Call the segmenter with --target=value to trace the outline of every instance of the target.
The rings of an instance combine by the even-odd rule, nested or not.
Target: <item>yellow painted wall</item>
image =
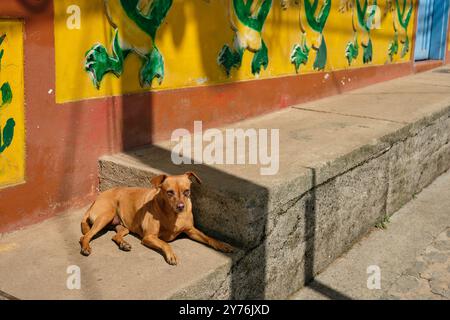
[[[14,119],[15,124],[14,129],[14,135],[10,146],[0,153],[0,187],[23,182],[25,175],[25,140],[24,117],[24,71],[23,66],[24,62],[23,47],[23,25],[22,21],[16,20],[4,20],[0,19],[0,36],[6,33],[6,38],[0,46],[0,50],[4,50],[3,58],[1,59],[0,70],[0,87],[5,81],[9,83],[13,94],[11,102],[0,107],[0,134],[1,132],[0,146],[2,145],[5,134],[5,127],[8,119]]]
[[[266,43],[269,51],[269,67],[256,76],[251,73],[251,61],[254,54],[246,50],[241,66],[238,70],[233,69],[229,78],[217,62],[217,57],[224,44],[232,44],[233,35],[228,16],[228,0],[175,0],[163,24],[157,34],[156,43],[165,60],[165,78],[161,85],[154,81],[151,90],[159,90],[224,83],[233,81],[259,79],[295,74],[295,68],[289,59],[293,46],[300,42],[299,15],[299,7],[293,4],[286,10],[282,10],[279,0],[274,0],[262,33],[262,37]],[[103,0],[54,0],[55,20],[56,72],[56,98],[59,103],[90,98],[148,91],[150,88],[142,88],[139,83],[138,73],[141,63],[136,55],[129,56],[125,61],[124,73],[119,79],[112,74],[106,75],[101,84],[100,89],[95,88],[84,68],[84,55],[96,43],[102,44],[111,52],[113,29],[110,25],[103,9]],[[328,48],[328,59],[325,71],[349,68],[345,55],[346,45],[353,37],[351,10],[341,14],[339,10],[343,0],[332,0],[332,9],[324,30],[324,35]],[[364,65],[362,61],[362,47],[358,59],[349,67],[353,68],[371,65],[382,65],[390,62],[388,58],[388,47],[394,36],[393,21],[396,12],[385,9],[387,0],[379,0],[378,5],[381,10],[381,29],[372,30],[372,39],[374,47],[372,64]],[[81,29],[67,29],[67,8],[75,3],[81,10]],[[314,53],[311,53],[308,64],[300,67],[299,74],[313,72]],[[303,24],[306,28],[309,41],[315,41],[318,36],[307,24],[302,10]],[[411,49],[404,58],[400,58],[401,46],[398,53],[394,58],[393,63],[409,61],[411,56]],[[415,12],[413,12],[408,30],[411,48]],[[400,29],[400,39],[405,36]],[[360,40],[364,38],[360,29]]]

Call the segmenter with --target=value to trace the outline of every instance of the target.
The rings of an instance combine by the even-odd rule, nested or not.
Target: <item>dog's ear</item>
[[[186,172],[185,175],[188,176],[189,179],[191,179],[191,177],[194,177],[196,181],[200,184],[202,184],[202,182],[200,178],[193,172],[189,171],[190,172]]]
[[[163,174],[161,175],[159,175],[152,178],[151,179],[150,181],[152,185],[156,188],[159,188],[164,181],[167,177],[167,175]]]

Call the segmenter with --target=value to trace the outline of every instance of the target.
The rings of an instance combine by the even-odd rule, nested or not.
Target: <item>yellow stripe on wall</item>
[[[111,54],[114,30],[107,19],[104,9],[104,0],[59,0],[54,2],[55,17],[56,83],[56,98],[58,103],[100,97],[140,92],[209,85],[245,80],[262,79],[297,74],[290,60],[291,51],[295,44],[300,43],[299,10],[298,5],[292,5],[286,10],[281,9],[280,0],[274,0],[270,12],[263,29],[262,36],[268,48],[269,54],[269,64],[267,69],[262,71],[258,77],[251,73],[252,52],[245,51],[240,69],[233,69],[229,78],[216,60],[224,44],[232,44],[234,32],[231,28],[228,14],[229,0],[175,0],[167,16],[156,37],[156,44],[164,58],[165,66],[165,78],[161,85],[154,81],[151,89],[141,87],[138,74],[143,62],[133,53],[125,60],[124,71],[120,79],[110,73],[105,76],[99,89],[95,87],[84,68],[85,53],[95,44],[103,44]],[[351,11],[339,12],[342,0],[332,0],[332,8],[323,33],[328,49],[328,58],[325,71],[338,70],[390,63],[388,56],[388,47],[394,36],[393,21],[397,13],[386,8],[387,0],[378,0],[381,15],[380,29],[374,29],[371,33],[373,44],[373,61],[369,64],[363,64],[361,47],[358,59],[349,66],[345,54],[346,46],[353,38]],[[69,29],[66,20],[72,16],[66,11],[71,4],[80,8],[80,29]],[[391,63],[410,61],[411,53],[413,29],[415,11],[413,12],[408,30],[410,45],[409,53],[404,57],[400,57],[401,47]],[[309,27],[302,11],[303,24],[306,28],[308,42],[313,43],[320,36]],[[313,50],[307,64],[299,69],[300,74],[316,72],[313,68],[314,54]],[[365,40],[365,35],[358,26],[359,40]],[[135,24],[131,23],[120,28],[138,28]],[[404,39],[406,35],[399,30],[400,39]],[[319,9],[324,0],[319,0]]]

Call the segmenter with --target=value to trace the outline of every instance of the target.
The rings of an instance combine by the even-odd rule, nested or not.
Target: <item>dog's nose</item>
[[[178,211],[180,211],[184,210],[185,206],[184,203],[178,203],[176,207]]]

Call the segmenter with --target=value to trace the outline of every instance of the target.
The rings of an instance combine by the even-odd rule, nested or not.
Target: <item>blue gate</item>
[[[449,12],[449,4],[450,0],[419,0],[419,4],[417,24],[415,48],[415,61],[432,59],[435,60],[439,60],[444,59],[446,50],[447,27]]]

